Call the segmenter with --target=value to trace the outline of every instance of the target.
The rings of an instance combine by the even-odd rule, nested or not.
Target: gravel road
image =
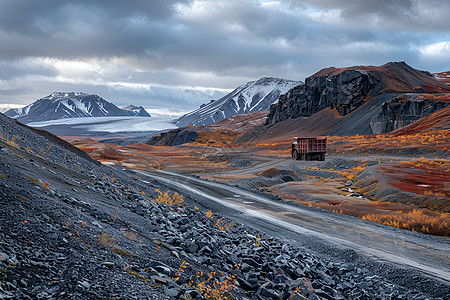
[[[351,217],[293,203],[280,200],[270,195],[250,191],[222,183],[207,181],[194,177],[166,171],[157,170],[153,172],[134,171],[144,178],[151,178],[196,200],[196,205],[201,205],[219,214],[263,231],[270,235],[313,251],[318,255],[336,260],[365,266],[377,273],[401,284],[413,286],[431,293],[436,289],[450,293],[450,241],[446,238],[431,236],[385,226]]]

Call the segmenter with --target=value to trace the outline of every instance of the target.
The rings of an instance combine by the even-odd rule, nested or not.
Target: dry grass
[[[158,197],[152,201],[159,203],[163,203],[170,206],[175,205],[180,205],[184,202],[183,197],[183,195],[179,195],[178,193],[171,194],[168,192],[162,193],[159,189],[155,189],[155,193],[156,191],[158,193]]]
[[[412,211],[406,212],[405,211],[377,212],[362,216],[362,219],[398,228],[430,234],[450,237],[450,216],[447,214],[442,214],[427,212],[426,214],[423,210],[413,209]]]
[[[328,138],[329,149],[340,151],[347,150],[359,151],[363,152],[369,150],[397,149],[408,148],[436,149],[450,151],[450,130],[446,129],[445,130],[429,131],[402,135],[390,134],[345,136],[341,137],[335,136]]]
[[[279,140],[241,144],[230,144],[231,140],[240,135],[224,131],[199,133],[200,137],[194,145],[219,146],[225,151],[221,154],[215,154],[216,150],[211,148],[156,146],[138,144],[126,146],[107,145],[110,149],[88,142],[83,142],[83,147],[90,155],[103,161],[114,162],[126,168],[151,168],[170,169],[193,174],[202,174],[209,173],[219,175],[231,169],[227,161],[213,160],[223,154],[231,156],[237,153],[250,154],[257,156],[269,156],[290,157],[290,140]],[[402,203],[390,203],[357,199],[353,197],[338,198],[332,201],[333,195],[327,195],[324,201],[313,203],[300,199],[298,192],[291,195],[294,201],[393,226],[427,233],[447,236],[448,228],[448,214],[424,209]],[[400,162],[383,159],[381,172],[387,179],[388,184],[402,191],[415,193],[419,197],[414,197],[413,203],[432,209],[442,209],[447,203],[441,199],[449,198],[450,176],[448,161],[443,160],[421,159]],[[363,155],[372,151],[381,152],[393,149],[399,153],[406,153],[406,149],[417,149],[450,151],[450,129],[416,132],[411,130],[406,134],[393,133],[389,134],[342,137],[328,137],[328,143],[331,154],[354,153]],[[356,168],[339,171],[331,169],[323,170],[339,175],[340,179],[353,181],[358,186],[357,180],[369,165],[362,161]],[[361,193],[376,189],[380,183],[375,177],[372,183],[366,178],[364,182],[369,186],[360,186]],[[160,193],[156,201],[178,204],[177,196]],[[258,174],[244,174],[242,178],[252,177],[257,175],[269,177],[280,175],[276,169],[269,169]],[[313,181],[317,179],[309,176],[306,181]],[[310,192],[318,194],[319,187],[315,186],[316,190]],[[342,196],[342,192],[337,191],[334,195]],[[238,180],[234,179],[228,176],[226,180]],[[223,224],[217,224],[224,228],[228,228]],[[117,154],[117,158],[108,154]],[[413,213],[413,207],[418,210]],[[322,180],[329,181],[330,177]],[[285,198],[282,192],[281,197]],[[405,199],[398,199],[399,202]]]

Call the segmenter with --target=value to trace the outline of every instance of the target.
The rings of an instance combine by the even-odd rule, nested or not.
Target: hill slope
[[[284,79],[264,77],[256,81],[249,82],[237,88],[232,92],[218,100],[212,101],[208,104],[203,105],[198,109],[183,116],[178,119],[176,124],[181,128],[190,124],[196,126],[208,125],[222,120],[228,117],[240,114],[245,114],[258,111],[263,111],[269,108],[269,106],[275,102],[281,94],[283,94],[293,87],[302,83],[299,81],[293,81]]]
[[[83,117],[125,116],[141,116],[150,117],[143,107],[129,106],[122,109],[98,96],[82,93],[73,93],[55,92],[43,98],[42,98],[23,108],[17,109],[12,109],[6,112],[5,115],[16,119],[23,123],[28,123],[32,122],[45,121],[57,119]]]
[[[450,87],[434,78],[430,73],[414,69],[403,62],[392,62],[379,67],[371,66],[357,66],[345,68],[328,68],[320,71],[306,79],[305,84],[294,87],[288,93],[281,95],[279,101],[271,106],[265,125],[272,125],[285,120],[303,117],[309,117],[325,108],[335,109],[342,117],[354,113],[359,116],[346,125],[354,128],[354,121],[360,122],[362,127],[353,132],[344,127],[336,129],[329,134],[342,135],[383,133],[398,129],[448,105],[448,97],[446,93],[450,93]],[[355,113],[360,109],[370,103],[370,110],[365,109],[365,114]]]

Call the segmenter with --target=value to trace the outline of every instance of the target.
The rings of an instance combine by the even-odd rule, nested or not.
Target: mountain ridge
[[[142,106],[139,107],[131,105],[124,108],[119,108],[114,104],[96,95],[84,93],[66,92],[53,92],[53,93],[34,102],[22,108],[16,109],[11,109],[4,113],[6,116],[14,118],[23,123],[37,122],[58,119],[81,117],[93,117],[116,116],[136,116],[151,117]]]
[[[263,77],[257,80],[248,82],[238,87],[230,93],[217,100],[212,100],[206,104],[202,104],[198,109],[186,114],[178,119],[176,124],[181,127],[186,126],[190,124],[196,126],[209,125],[216,122],[224,120],[225,118],[240,114],[245,114],[258,111],[263,111],[269,108],[270,105],[277,101],[278,97],[288,91],[292,87],[303,83],[300,81],[294,81],[280,78],[268,77]]]

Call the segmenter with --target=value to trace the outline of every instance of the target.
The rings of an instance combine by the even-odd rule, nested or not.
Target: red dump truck
[[[314,138],[296,137],[292,144],[291,153],[293,160],[307,160],[305,161],[313,160],[317,160],[324,161],[325,159],[326,147],[326,143],[327,137],[318,136]]]

